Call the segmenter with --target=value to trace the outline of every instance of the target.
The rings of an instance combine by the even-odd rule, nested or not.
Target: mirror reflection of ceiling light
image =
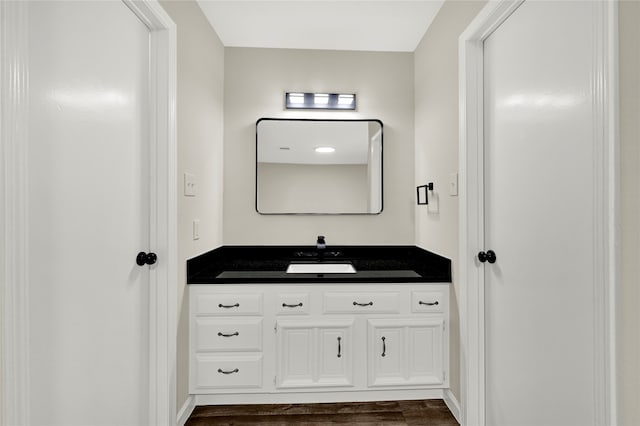
[[[341,110],[356,110],[356,94],[320,93],[287,92],[285,92],[285,103],[286,109],[318,109]]]
[[[331,153],[335,152],[335,148],[326,146],[323,146],[315,148],[315,152],[322,153]]]

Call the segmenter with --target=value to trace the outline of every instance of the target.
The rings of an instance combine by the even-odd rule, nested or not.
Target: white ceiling
[[[225,47],[293,48],[304,49],[346,50],[413,52],[440,8],[444,0],[299,0],[272,1],[268,0],[198,0],[199,5],[220,38]]]

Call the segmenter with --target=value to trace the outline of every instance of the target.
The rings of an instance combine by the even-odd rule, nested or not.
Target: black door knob
[[[480,262],[485,263],[483,262],[488,262],[492,264],[496,262],[496,255],[494,251],[490,250],[489,250],[485,253],[484,251],[480,251],[478,254],[478,258]]]
[[[143,252],[139,252],[136,258],[136,261],[137,265],[142,266],[146,264],[148,265],[152,265],[156,263],[157,259],[157,255],[156,254],[152,252],[148,253]]]

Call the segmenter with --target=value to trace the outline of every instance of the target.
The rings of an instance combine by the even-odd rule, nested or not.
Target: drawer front
[[[212,293],[208,294],[197,294],[194,309],[196,315],[204,316],[207,315],[222,315],[226,316],[241,315],[262,315],[263,308],[262,303],[263,298],[262,294],[233,294],[221,293],[219,294]]]
[[[412,312],[417,313],[422,313],[435,312],[440,313],[445,311],[448,300],[443,291],[421,291],[417,292],[412,292]]]
[[[399,313],[399,293],[395,292],[354,292],[350,293],[334,292],[329,292],[324,294],[324,302],[323,309],[324,313]]]
[[[310,298],[309,293],[282,293],[277,295],[276,302],[276,311],[277,315],[308,315],[310,312]]]
[[[195,348],[196,352],[239,351],[253,351],[257,352],[262,351],[262,338],[263,332],[262,319],[249,319],[245,320],[237,319],[195,318]]]
[[[235,388],[258,388],[262,386],[262,354],[256,354],[254,355],[198,355],[194,358],[196,363],[195,368],[196,387],[202,389]]]

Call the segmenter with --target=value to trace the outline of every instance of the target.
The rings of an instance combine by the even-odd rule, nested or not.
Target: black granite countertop
[[[361,283],[451,282],[451,260],[415,246],[328,246],[324,252],[319,253],[315,246],[223,246],[187,261],[187,283],[191,284],[314,283]],[[318,274],[286,274],[286,268],[292,262],[350,262],[354,267],[357,273],[341,274],[330,273]]]

